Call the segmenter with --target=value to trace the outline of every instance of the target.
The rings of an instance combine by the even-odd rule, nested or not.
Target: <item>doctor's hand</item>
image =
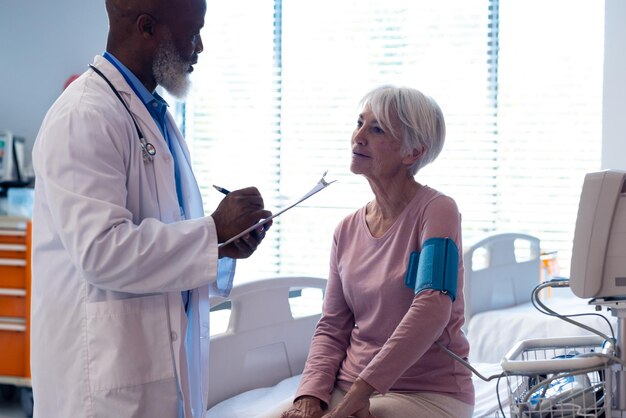
[[[261,220],[271,216],[271,212],[264,209],[263,198],[254,186],[230,192],[220,203],[212,215],[216,229],[218,242],[224,242]],[[265,236],[266,231],[271,225],[271,221],[264,225],[229,244],[219,249],[219,257],[228,257],[237,259],[249,257],[256,249]]]
[[[324,412],[322,409],[320,399],[312,396],[303,396],[298,398],[290,409],[282,413],[281,418],[319,418],[323,416]]]

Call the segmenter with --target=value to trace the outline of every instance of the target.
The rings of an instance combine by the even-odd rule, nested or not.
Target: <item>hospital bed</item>
[[[209,402],[208,418],[266,418],[291,403],[306,359],[312,334],[320,316],[323,291],[326,281],[320,278],[306,277],[276,277],[235,286],[228,299],[216,299],[212,301],[212,328],[221,323],[223,328],[211,336]],[[470,362],[485,377],[501,373],[500,361],[516,342],[523,339],[562,336],[588,335],[587,331],[536,311],[530,302],[530,293],[539,282],[539,239],[523,234],[497,234],[478,241],[464,251],[466,274],[465,292],[468,305],[466,330],[471,347]],[[500,408],[496,394],[497,378],[486,382],[474,375],[476,394],[475,417],[496,417]],[[593,312],[586,301],[575,297],[570,292],[552,296],[544,302],[558,312],[567,313]],[[601,318],[593,317],[579,321],[608,333],[608,327]],[[502,380],[498,385],[502,406],[508,417],[506,382]]]
[[[223,400],[252,389],[274,385],[285,379],[297,376],[302,372],[315,326],[320,317],[322,296],[326,283],[325,279],[310,277],[280,277],[245,283],[234,287],[227,300],[212,299],[211,328],[227,323],[227,328],[217,335],[212,330],[210,353],[209,407]],[[208,415],[218,417],[238,417],[238,415]]]

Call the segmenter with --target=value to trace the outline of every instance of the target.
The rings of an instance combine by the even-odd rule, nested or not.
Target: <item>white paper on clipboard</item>
[[[222,243],[218,244],[218,248],[220,248],[247,234],[262,225],[277,217],[283,213],[296,206],[318,192],[329,186],[329,185],[337,181],[335,180],[329,182],[325,180],[326,171],[322,176],[318,183],[308,192],[297,201],[281,209],[277,212],[273,214],[269,217],[261,220],[255,224],[236,235],[226,241]]]

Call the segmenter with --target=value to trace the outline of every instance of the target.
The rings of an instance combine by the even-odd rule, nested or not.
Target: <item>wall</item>
[[[106,41],[107,23],[103,0],[0,0],[0,128],[11,129],[16,135],[25,136],[29,149],[36,136],[40,124],[48,108],[59,95],[66,80],[71,74],[83,72],[95,55],[103,52]],[[626,105],[626,24],[626,0],[605,0],[606,20],[603,131],[603,144],[602,167],[626,169]]]
[[[103,52],[105,48],[108,25],[103,0],[0,0],[0,129],[9,129],[16,135],[25,137],[30,150],[46,111],[62,91],[64,83],[71,74],[83,72],[94,56]]]
[[[626,169],[626,38],[626,1],[620,0],[605,0],[605,58],[603,104],[603,143],[602,168]]]

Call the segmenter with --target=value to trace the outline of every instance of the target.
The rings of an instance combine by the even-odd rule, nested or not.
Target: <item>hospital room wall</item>
[[[626,125],[624,121],[626,117],[626,26],[622,23],[626,21],[626,1],[620,0],[605,0],[605,44],[603,102],[603,131],[602,154],[602,168],[626,169]]]
[[[0,4],[0,129],[9,129],[18,135],[25,137],[30,149],[47,110],[61,92],[65,81],[73,74],[82,72],[95,55],[103,52],[106,42],[107,22],[104,9],[104,0],[27,0],[2,0]],[[623,24],[626,19],[626,0],[605,0],[606,16],[606,26],[603,106],[603,142],[602,167],[626,169],[626,124],[622,122],[626,117],[626,28]]]
[[[7,129],[25,138],[30,150],[46,112],[62,91],[65,81],[73,74],[83,72],[96,55],[104,52],[108,26],[103,0],[0,0],[0,129]],[[27,167],[31,163],[28,152]]]

